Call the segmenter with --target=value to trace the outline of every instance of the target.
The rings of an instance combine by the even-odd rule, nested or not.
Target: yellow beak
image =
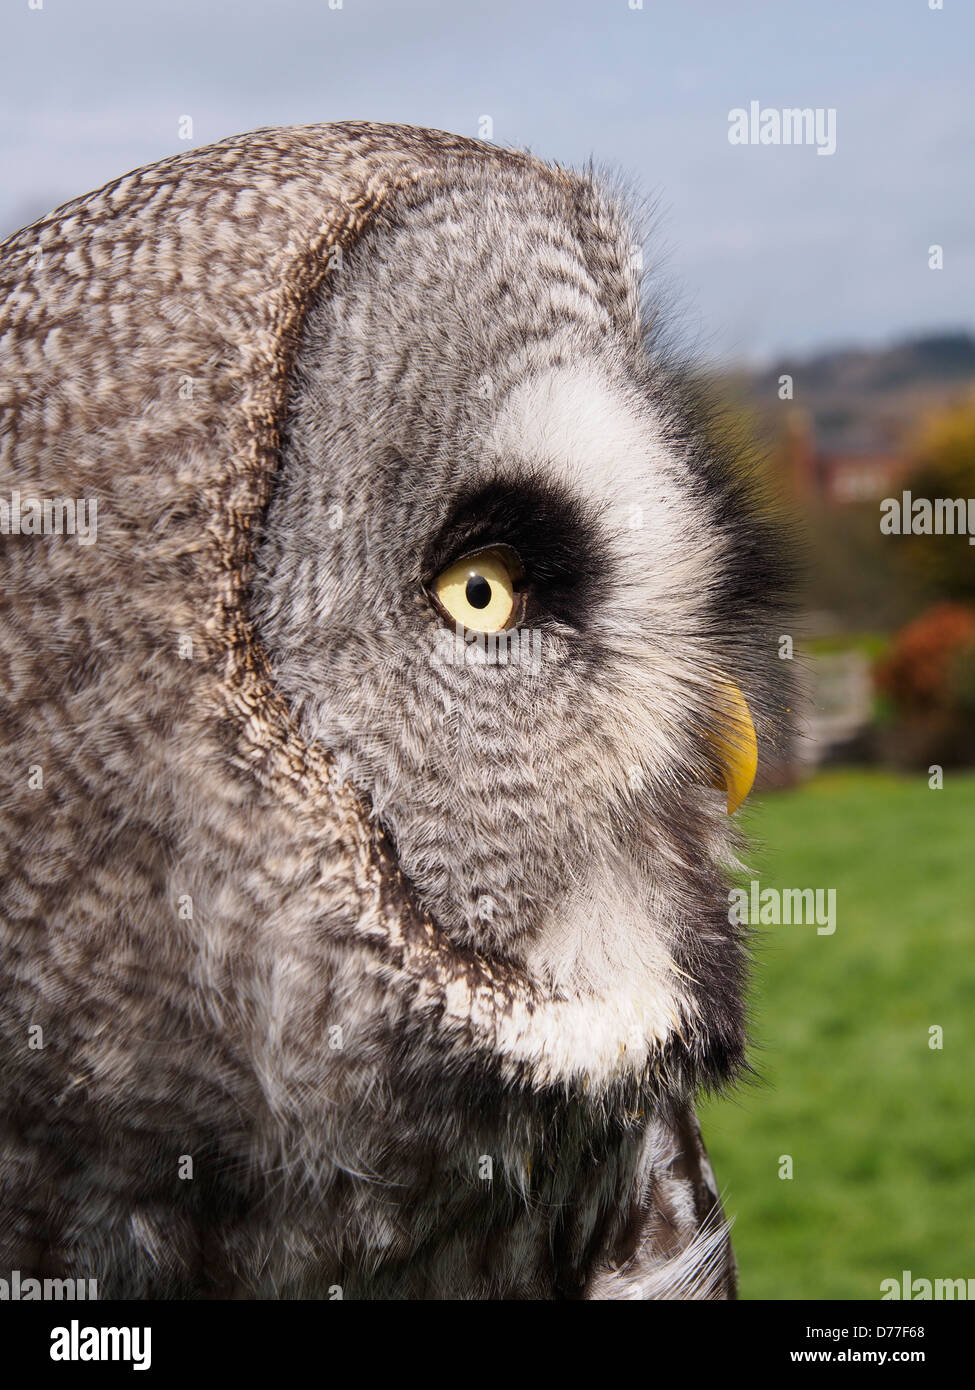
[[[720,694],[722,709],[719,728],[707,736],[719,757],[724,773],[724,787],[727,793],[727,807],[729,815],[734,813],[748,796],[755,779],[758,759],[757,739],[747,703],[740,689],[730,680],[721,684]]]

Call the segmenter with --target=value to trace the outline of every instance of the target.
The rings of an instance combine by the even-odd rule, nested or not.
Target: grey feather
[[[97,1278],[102,1296],[401,1297],[722,1297],[734,1292],[734,1262],[692,1109],[696,1087],[725,1082],[742,1066],[744,942],[727,919],[727,878],[737,847],[712,777],[717,683],[727,674],[745,689],[763,745],[780,736],[783,700],[774,655],[779,581],[760,518],[683,403],[671,369],[647,346],[628,210],[594,178],[459,138],[405,128],[350,125],[258,132],[152,165],[56,212],[3,244],[2,492],[98,498],[98,538],[3,536],[1,870],[2,1015],[0,1267]],[[529,553],[525,659],[474,663],[429,596],[438,570],[474,545],[514,543]]]

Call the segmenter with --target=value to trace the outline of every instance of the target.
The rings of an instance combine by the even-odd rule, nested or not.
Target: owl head
[[[410,1296],[466,1292],[710,1291],[733,1282],[725,1232],[689,1103],[695,1085],[732,1075],[742,1056],[743,942],[729,912],[728,881],[738,850],[733,816],[761,756],[773,755],[791,700],[778,656],[783,559],[761,507],[656,332],[656,295],[640,290],[640,246],[622,199],[595,179],[440,131],[349,123],[256,131],[159,161],[61,207],[0,245],[0,497],[7,500],[0,595],[0,719],[11,754],[0,761],[1,1169],[11,1267],[108,1274],[114,1293],[315,1292],[367,1271],[366,1288]],[[8,524],[20,498],[35,517],[61,499],[97,508],[97,544]],[[198,1179],[175,1182],[176,1165],[196,1154]],[[494,1155],[499,1180],[485,1186],[479,1160]]]
[[[777,649],[784,570],[781,548],[736,460],[723,454],[680,365],[667,357],[648,327],[654,305],[640,284],[641,246],[624,201],[595,178],[518,162],[455,160],[448,177],[416,178],[389,199],[332,268],[306,315],[294,356],[277,479],[257,544],[250,602],[257,633],[306,741],[324,747],[380,825],[417,903],[457,948],[514,966],[549,996],[580,1003],[568,1049],[584,1056],[600,1009],[641,1048],[683,1033],[706,1036],[718,1070],[740,1056],[742,944],[728,919],[727,876],[735,861],[736,832],[730,815],[750,786],[755,754],[774,750],[789,702]]]

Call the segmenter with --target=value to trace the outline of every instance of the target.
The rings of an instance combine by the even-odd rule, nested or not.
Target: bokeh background
[[[966,536],[882,535],[880,501],[891,496],[970,499],[975,530],[975,109],[971,97],[975,8],[958,0],[764,0],[490,0],[274,0],[6,0],[0,19],[0,236],[135,166],[257,126],[360,118],[428,125],[522,147],[572,166],[593,159],[626,183],[647,213],[649,292],[721,407],[715,428],[731,430],[801,531],[805,568],[792,645],[804,692],[803,731],[742,813],[755,842],[748,872],[764,886],[836,890],[837,930],[822,936],[810,925],[760,929],[752,994],[754,1078],[732,1096],[707,1100],[701,1118],[735,1229],[744,1298],[879,1298],[883,1278],[975,1278],[975,1122],[972,1079],[975,983],[975,551]],[[811,146],[731,146],[728,113],[755,100],[765,107],[835,108],[836,153],[823,157]]]

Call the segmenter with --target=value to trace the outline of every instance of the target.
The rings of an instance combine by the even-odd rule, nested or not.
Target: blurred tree
[[[953,709],[959,702],[960,658],[967,656],[975,644],[975,612],[960,604],[942,603],[932,607],[898,633],[889,650],[877,665],[876,677],[879,690],[892,700],[900,713],[910,715]]]
[[[814,499],[805,504],[806,523],[813,540],[805,599],[808,610],[833,617],[837,630],[849,632],[885,632],[903,623],[921,609],[925,600],[916,577],[905,569],[890,538],[880,534],[877,504],[849,504],[838,508]]]
[[[912,452],[916,465],[905,483],[913,498],[942,499],[964,499],[968,510],[969,525],[975,526],[975,393],[927,419]],[[967,535],[912,535],[903,539],[898,549],[904,567],[923,587],[931,597],[969,601],[975,600],[975,548],[969,545]]]
[[[889,539],[880,533],[876,502],[835,506],[820,495],[817,474],[815,427],[812,418],[798,405],[775,397],[758,406],[746,383],[731,377],[709,382],[711,414],[709,433],[725,454],[736,459],[753,487],[770,502],[771,513],[786,525],[785,533],[798,556],[799,602],[815,631],[823,627],[849,633],[887,631],[905,622],[922,608],[926,600],[916,577],[905,569]]]
[[[888,651],[874,668],[877,690],[890,703],[894,719],[884,731],[883,752],[896,765],[917,766],[970,764],[975,761],[975,610],[959,603],[942,602],[933,606],[897,634]]]

